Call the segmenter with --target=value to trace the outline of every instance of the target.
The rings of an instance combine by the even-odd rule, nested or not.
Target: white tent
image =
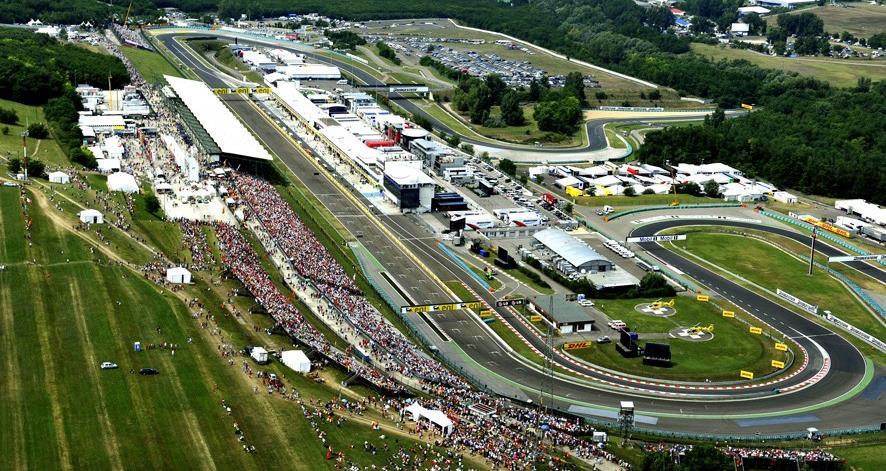
[[[133,175],[121,172],[117,172],[108,176],[107,183],[109,191],[119,191],[127,193],[134,193],[139,191],[138,185]]]
[[[120,159],[114,158],[107,158],[103,159],[96,159],[97,167],[100,172],[107,173],[118,171],[121,169],[121,164]]]
[[[70,178],[65,172],[55,171],[57,172],[52,172],[48,174],[48,176],[50,183],[56,183],[67,184],[70,182]]]
[[[292,370],[302,373],[309,373],[311,368],[311,363],[303,351],[299,350],[290,350],[281,352],[281,362]]]
[[[81,222],[89,224],[101,224],[104,222],[102,213],[94,209],[87,209],[79,212],[79,218]]]
[[[166,278],[170,283],[183,284],[187,284],[191,283],[191,272],[183,267],[174,267],[166,270]]]
[[[415,402],[403,409],[406,412],[412,414],[412,420],[418,422],[422,419],[428,420],[429,421],[440,428],[444,435],[450,435],[454,429],[454,424],[446,415],[446,414],[439,410],[431,410],[426,408]]]

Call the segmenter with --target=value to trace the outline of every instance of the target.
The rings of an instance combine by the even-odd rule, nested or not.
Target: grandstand
[[[210,155],[210,159],[216,161],[228,158],[257,161],[269,161],[273,158],[256,139],[208,87],[202,82],[165,75],[164,77],[176,97],[187,111],[185,120],[187,125],[198,136],[199,144]]]

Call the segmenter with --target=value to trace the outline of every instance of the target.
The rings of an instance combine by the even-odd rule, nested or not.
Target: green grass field
[[[252,381],[240,372],[239,361],[232,367],[217,355],[213,337],[198,327],[179,298],[160,291],[137,273],[109,263],[101,251],[92,252],[85,240],[49,219],[36,205],[30,208],[32,247],[23,238],[25,223],[16,188],[0,188],[0,263],[7,266],[0,274],[0,350],[4,373],[0,379],[0,452],[4,466],[13,469],[79,469],[126,468],[137,462],[154,469],[269,469],[287,462],[300,469],[333,469],[333,462],[325,460],[325,448],[296,404],[264,393],[252,394]],[[361,466],[385,464],[396,449],[392,439],[390,452],[381,448],[380,432],[372,431],[365,422],[379,416],[372,411],[362,420],[348,418],[342,427],[320,421],[319,427],[328,433],[328,444]],[[323,373],[334,386],[321,385],[272,364],[264,368],[279,374],[306,399],[330,400],[336,396],[343,374],[333,371]],[[221,300],[199,287],[187,295],[200,298],[234,345],[257,342],[238,322],[218,311]],[[168,350],[155,349],[137,353],[131,348],[134,341],[149,343],[174,342],[180,344],[174,355]],[[233,429],[235,421],[258,453],[245,454]],[[367,440],[380,447],[377,456],[351,449],[349,445]],[[159,376],[141,376],[130,371],[150,366],[161,371]],[[116,362],[121,368],[103,371],[97,367],[102,360]],[[400,435],[399,444],[414,447],[415,441]],[[221,407],[222,399],[233,409],[229,414]],[[357,386],[347,394],[367,389]],[[24,281],[29,289],[17,289]]]
[[[569,196],[568,200],[574,200],[576,204],[594,207],[608,205],[613,207],[617,211],[621,209],[631,209],[631,207],[644,206],[651,206],[670,205],[675,198],[673,194],[666,194],[642,195],[632,196],[585,196],[574,198]],[[719,199],[697,196],[678,194],[676,198],[682,204],[706,204],[723,202]]]
[[[17,157],[21,158],[23,154],[21,133],[27,129],[27,124],[32,124],[38,122],[46,123],[41,107],[27,105],[8,100],[0,99],[0,107],[15,110],[18,117],[18,125],[12,125],[0,124],[0,129],[8,127],[8,133],[0,133],[0,155],[7,158]],[[31,158],[35,158],[45,163],[49,166],[64,166],[69,164],[67,157],[54,139],[39,140],[31,138],[27,138],[28,153]],[[4,175],[6,169],[2,168]]]
[[[826,81],[835,86],[844,87],[856,86],[859,77],[867,77],[875,81],[886,79],[886,62],[880,61],[845,60],[822,57],[802,57],[798,58],[774,57],[765,55],[748,50],[734,49],[724,46],[693,43],[691,47],[693,52],[715,60],[724,59],[740,59],[747,60],[761,67],[788,71],[810,76]]]
[[[149,83],[160,84],[165,83],[163,79],[163,75],[169,75],[181,78],[181,74],[165,57],[158,53],[129,47],[122,47],[122,51]]]
[[[840,3],[839,6],[827,5],[804,9],[786,14],[797,14],[809,12],[823,19],[825,31],[839,33],[846,31],[857,36],[868,37],[876,33],[886,31],[886,7],[879,5],[870,5],[866,2],[859,2],[855,3]],[[777,15],[767,17],[767,22],[770,27],[777,24]]]
[[[820,269],[815,269],[812,276],[808,276],[806,263],[765,242],[755,239],[733,235],[701,232],[694,233],[678,246],[686,248],[690,253],[764,287],[772,291],[782,289],[812,304],[818,305],[820,310],[829,310],[838,317],[879,338],[886,338],[886,329],[843,285]]]
[[[642,365],[642,358],[625,358],[616,351],[613,343],[600,345],[592,342],[591,348],[567,351],[572,355],[598,365],[636,375],[679,380],[739,380],[739,369],[753,371],[758,377],[776,370],[769,365],[772,359],[785,361],[785,354],[774,349],[774,342],[763,336],[750,334],[746,325],[735,320],[722,317],[721,311],[709,303],[700,302],[688,297],[677,297],[675,306],[677,313],[673,316],[665,318],[649,316],[633,309],[639,303],[655,301],[654,299],[598,300],[596,305],[612,319],[624,320],[633,331],[641,333],[640,345],[644,344],[643,333],[666,333],[675,327],[704,326],[714,324],[714,338],[706,342],[692,342],[671,338],[649,340],[658,343],[668,343],[671,347],[673,365],[669,368]],[[596,334],[587,334],[587,341],[596,338]]]

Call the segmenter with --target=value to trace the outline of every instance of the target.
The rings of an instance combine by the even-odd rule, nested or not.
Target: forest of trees
[[[764,99],[765,106],[745,117],[726,120],[722,112],[712,115],[704,125],[669,129],[648,134],[638,156],[645,162],[661,165],[666,160],[676,163],[722,162],[737,167],[750,176],[767,180],[782,187],[825,196],[862,198],[881,204],[886,204],[886,111],[886,82],[871,83],[862,79],[854,90],[833,89],[811,79],[792,79],[764,83],[764,87],[770,95]]]
[[[83,163],[89,164],[88,156],[72,151],[80,147],[82,137],[77,124],[81,102],[72,85],[78,83],[106,84],[110,74],[113,87],[119,87],[129,83],[130,77],[123,63],[115,57],[90,51],[84,48],[69,44],[62,44],[48,36],[20,29],[2,28],[0,32],[0,98],[36,105],[44,105],[44,115],[51,125],[54,135],[63,149],[76,161],[81,158]]]

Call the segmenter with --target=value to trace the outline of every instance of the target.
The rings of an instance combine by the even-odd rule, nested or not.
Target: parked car
[[[608,323],[609,327],[613,329],[618,330],[622,329],[626,327],[626,323],[620,320],[613,320]]]
[[[102,362],[100,366],[101,369],[114,369],[118,368],[118,365],[114,363],[110,362]]]
[[[153,368],[141,368],[139,372],[140,375],[158,375],[159,371]]]
[[[596,343],[601,344],[611,343],[611,338],[608,336],[601,336],[596,339]]]
[[[587,299],[585,299],[578,302],[581,306],[587,307],[591,307],[595,305],[596,304],[592,301]]]

